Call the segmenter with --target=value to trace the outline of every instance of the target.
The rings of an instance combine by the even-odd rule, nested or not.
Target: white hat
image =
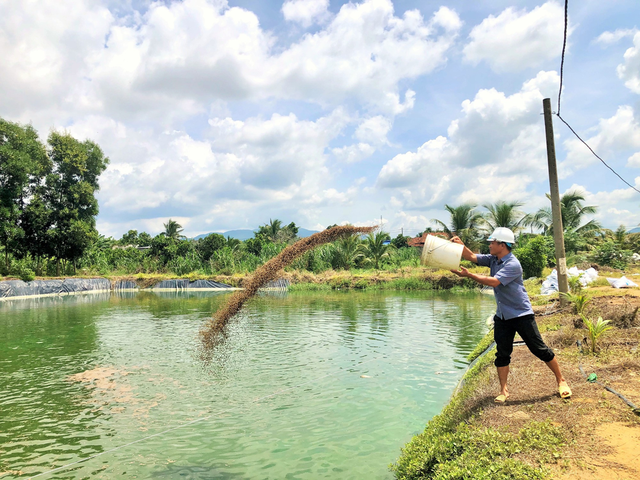
[[[512,244],[515,243],[515,237],[513,232],[509,229],[505,227],[499,227],[494,230],[494,232],[488,237],[487,241],[491,242],[491,241],[495,240],[501,242]]]

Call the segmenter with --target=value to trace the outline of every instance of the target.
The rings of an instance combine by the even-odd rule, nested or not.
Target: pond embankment
[[[28,282],[17,279],[6,279],[0,282],[0,299],[87,293],[95,292],[137,290],[166,291],[197,290],[202,291],[212,291],[242,288],[252,274],[245,274],[205,276],[196,275],[185,278],[172,278],[167,275],[140,274],[132,276],[49,278],[38,279]],[[348,271],[327,271],[319,274],[297,271],[283,271],[278,280],[269,284],[266,288],[288,289],[292,291],[354,289],[409,290],[448,290],[454,288],[475,289],[476,284],[445,271],[417,269],[405,271],[368,271],[355,274]]]
[[[588,333],[572,306],[559,310],[553,299],[546,303],[537,297],[538,325],[546,342],[554,349],[573,394],[572,399],[560,399],[552,373],[523,346],[514,348],[509,379],[510,396],[506,404],[496,404],[492,401],[498,392],[498,381],[493,362],[495,348],[489,350],[466,374],[463,385],[440,414],[432,419],[421,434],[417,435],[405,446],[399,459],[391,468],[398,479],[516,479],[579,478],[594,479],[640,478],[640,416],[619,396],[604,388],[608,387],[636,406],[640,404],[640,299],[635,292],[605,291],[599,287],[584,313],[588,318],[600,316],[610,320],[614,327],[600,339],[596,354],[591,353],[584,341]],[[476,350],[477,355],[491,343],[491,331]],[[583,373],[596,373],[599,383],[589,383]]]

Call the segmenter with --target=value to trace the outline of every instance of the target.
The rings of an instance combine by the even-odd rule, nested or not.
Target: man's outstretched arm
[[[492,287],[496,287],[501,284],[500,280],[494,277],[476,274],[469,272],[465,267],[460,267],[460,270],[451,270],[451,272],[461,277],[469,278],[483,285]]]
[[[464,244],[458,236],[451,237],[451,241],[458,244],[463,245],[463,247],[462,258],[468,261],[470,261],[474,263],[477,263],[477,259],[476,254],[475,254],[467,247]]]

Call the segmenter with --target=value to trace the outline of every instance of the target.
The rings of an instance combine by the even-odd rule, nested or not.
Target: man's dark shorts
[[[553,352],[544,342],[539,332],[533,313],[512,319],[504,320],[497,316],[494,316],[494,337],[497,347],[495,363],[495,367],[503,367],[509,365],[513,347],[513,340],[517,332],[533,354],[541,360],[545,362],[551,361],[555,356]]]

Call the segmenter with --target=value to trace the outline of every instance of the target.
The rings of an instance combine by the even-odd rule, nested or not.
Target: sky
[[[316,231],[332,224],[380,225],[391,234],[413,235],[433,224],[432,219],[448,220],[444,205],[478,204],[519,201],[527,213],[549,205],[545,193],[549,191],[542,100],[548,97],[557,111],[565,4],[556,1],[456,0],[444,2],[404,0],[363,0],[351,2],[332,0],[164,0],[0,0],[0,118],[34,125],[44,140],[52,129],[97,142],[111,161],[100,178],[98,231],[118,239],[131,228],[157,235],[170,217],[182,225],[186,236],[256,227],[277,219]],[[636,0],[583,0],[569,2],[569,23],[561,102],[561,116],[629,183],[640,189],[640,3]],[[581,190],[588,205],[599,206],[595,218],[606,228],[640,225],[640,194],[621,182],[554,116],[560,192]]]

